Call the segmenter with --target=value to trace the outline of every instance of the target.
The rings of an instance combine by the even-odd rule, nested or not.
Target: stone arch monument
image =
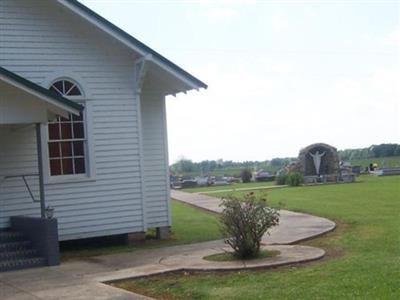
[[[321,143],[317,143],[308,146],[300,150],[298,161],[298,171],[306,177],[310,177],[310,178],[322,176],[329,180],[336,181],[337,177],[340,172],[340,162],[338,154],[336,148],[327,144]]]

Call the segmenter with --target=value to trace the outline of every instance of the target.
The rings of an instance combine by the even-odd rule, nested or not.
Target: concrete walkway
[[[208,194],[220,193],[225,192],[246,191],[261,190],[267,190],[283,188],[287,187],[287,185],[274,185],[272,186],[262,186],[254,187],[240,188],[236,188],[224,189],[209,191],[205,192]],[[197,194],[201,194],[200,192]]]
[[[307,214],[301,213],[297,213],[285,210],[280,210],[280,221],[279,225],[271,230],[269,236],[268,234],[263,237],[263,243],[271,245],[278,244],[293,244],[303,240],[309,239],[318,236],[335,229],[336,224],[328,219]],[[215,213],[220,213],[223,209],[220,207],[221,199],[201,194],[193,194],[175,190],[171,190],[171,197],[176,200]]]
[[[194,244],[153,249],[146,249],[112,255],[98,256],[84,260],[64,263],[60,266],[24,270],[12,272],[0,273],[0,300],[30,300],[36,299],[49,300],[110,299],[137,300],[149,298],[110,286],[105,283],[119,280],[161,274],[178,271],[211,271],[268,268],[316,260],[324,256],[325,252],[321,249],[304,246],[290,246],[280,245],[263,247],[264,249],[280,251],[279,255],[266,259],[248,261],[218,262],[205,261],[202,257],[230,250],[221,240]]]
[[[272,232],[271,236],[265,236],[263,240],[267,245],[262,247],[271,250],[276,250],[281,253],[275,257],[243,262],[212,262],[204,260],[204,256],[223,252],[229,250],[222,240],[187,245],[167,247],[155,249],[146,249],[125,253],[95,257],[84,260],[64,263],[60,266],[0,273],[0,300],[26,300],[37,299],[50,300],[61,299],[69,300],[92,299],[124,299],[128,300],[149,299],[145,297],[107,285],[105,282],[165,273],[182,270],[231,270],[274,267],[288,264],[304,262],[318,259],[324,256],[324,251],[317,248],[297,245],[293,246],[284,245],[315,236],[334,229],[335,224],[329,220],[305,214],[300,214],[287,211],[281,211],[281,224]],[[172,198],[215,212],[220,211],[219,204],[219,199],[202,195],[184,193],[173,191]]]

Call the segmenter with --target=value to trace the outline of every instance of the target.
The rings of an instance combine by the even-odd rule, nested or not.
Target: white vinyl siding
[[[34,174],[38,174],[37,163],[37,154],[35,128],[34,125],[23,125],[19,126],[1,126],[0,129],[0,176]],[[0,229],[9,226],[9,215],[23,215],[40,216],[40,207],[39,203],[34,203],[29,194],[21,177],[20,178],[4,179],[0,177]],[[38,176],[26,178],[35,198],[39,200]]]
[[[144,194],[146,202],[146,221],[149,227],[160,227],[170,225],[170,217],[169,206],[170,208],[168,163],[167,150],[167,145],[165,117],[165,98],[160,95],[149,94],[143,93],[141,100],[142,122],[143,139],[144,177]]]
[[[54,1],[44,0],[1,0],[0,5],[0,65],[40,85],[48,87],[49,82],[66,73],[80,84],[86,97],[86,101],[90,101],[91,111],[92,142],[96,176],[95,180],[46,184],[45,189],[47,204],[55,208],[55,216],[59,221],[60,240],[142,231],[144,227],[142,211],[142,196],[139,134],[137,124],[137,105],[134,93],[134,56],[131,51],[63,8]],[[8,226],[8,216],[21,214],[38,216],[40,212],[39,205],[33,203],[27,196],[23,183],[16,180],[1,186],[0,195],[1,214],[0,219],[0,228]],[[19,164],[15,165],[9,162],[9,155],[5,152],[4,161],[0,165],[0,169],[13,168],[12,172],[34,171],[37,165],[34,127],[27,127],[16,134],[3,138],[12,140],[16,143],[11,147],[19,149],[14,153]],[[159,209],[156,203],[167,190],[150,188],[154,183],[148,182],[150,215],[151,224],[165,224],[166,217],[165,193]],[[151,167],[150,161],[145,174],[161,173],[155,179],[161,183],[165,165],[161,172]],[[154,153],[155,160],[162,162],[162,153]],[[26,138],[18,138],[18,135],[26,135]],[[157,222],[158,215],[161,221]]]

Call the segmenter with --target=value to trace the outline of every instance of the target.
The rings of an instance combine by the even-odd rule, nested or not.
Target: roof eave
[[[129,34],[107,20],[76,0],[56,0],[62,5],[80,16],[100,29],[113,37],[142,56],[147,56],[150,54],[154,63],[159,65],[159,66],[180,79],[190,83],[189,85],[194,89],[198,89],[202,88],[206,89],[209,87],[205,83],[195,77],[157,52],[133,37]]]
[[[28,93],[43,100],[44,101],[57,107],[65,111],[78,115],[84,109],[81,105],[65,98],[38,85],[4,68],[0,67],[0,80],[7,83]]]

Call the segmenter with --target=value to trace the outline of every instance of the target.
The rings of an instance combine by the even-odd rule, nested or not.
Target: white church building
[[[75,0],[0,0],[0,227],[5,241],[9,238],[14,225],[24,232],[24,226],[34,228],[39,220],[58,220],[57,240],[61,241],[102,236],[145,232],[150,228],[157,228],[161,234],[171,226],[171,219],[165,98],[169,95],[207,87],[204,83]],[[35,240],[35,233],[27,232],[27,236]]]

